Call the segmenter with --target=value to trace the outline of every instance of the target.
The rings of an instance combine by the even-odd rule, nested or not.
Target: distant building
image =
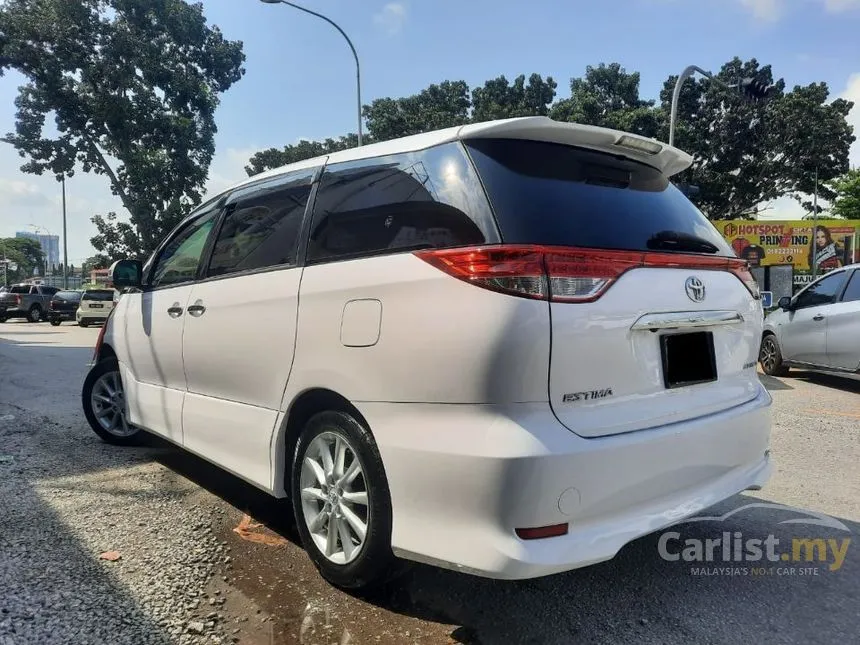
[[[59,248],[59,235],[41,235],[29,232],[16,232],[16,238],[26,238],[38,241],[44,255],[44,263],[46,261],[49,272],[53,266],[59,266],[61,262]]]

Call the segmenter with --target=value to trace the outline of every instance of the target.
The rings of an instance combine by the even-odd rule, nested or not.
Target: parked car
[[[76,313],[80,304],[82,292],[78,290],[68,290],[64,291],[59,291],[51,298],[47,317],[52,326],[58,326],[64,321],[76,321]]]
[[[793,298],[783,297],[778,303],[779,308],[766,316],[759,358],[763,372],[776,376],[786,375],[791,367],[841,372],[860,372],[860,264],[853,264],[827,273],[797,293]]]
[[[7,291],[0,293],[0,323],[12,318],[25,318],[30,322],[39,322],[45,319],[49,306],[50,299],[60,289],[42,285],[18,284],[10,287]]]
[[[101,333],[81,397],[92,430],[109,443],[132,444],[146,431],[161,436],[279,497],[291,497],[302,542],[322,575],[338,587],[377,585],[400,569],[396,558],[420,561],[492,578],[517,579],[542,576],[610,559],[628,542],[686,518],[745,489],[759,489],[769,477],[770,397],[755,373],[764,316],[752,274],[705,217],[668,179],[691,165],[690,155],[644,137],[535,117],[468,125],[341,151],[257,175],[203,204],[167,236],[147,263],[123,259],[112,266],[112,282],[125,291]]]
[[[115,293],[113,289],[89,289],[82,292],[80,303],[75,315],[79,326],[86,327],[91,324],[100,323],[104,323],[113,309],[115,302]]]

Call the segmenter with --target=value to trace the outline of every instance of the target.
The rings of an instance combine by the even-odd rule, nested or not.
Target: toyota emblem
[[[688,297],[694,302],[700,303],[704,301],[705,297],[705,285],[698,277],[692,276],[687,278],[685,285],[685,290]]]

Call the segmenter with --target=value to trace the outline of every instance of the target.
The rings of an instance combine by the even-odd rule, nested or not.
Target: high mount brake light
[[[452,276],[480,287],[507,294],[556,302],[594,302],[626,271],[636,268],[676,268],[729,271],[741,281],[755,298],[760,298],[758,287],[750,272],[746,261],[735,258],[689,254],[524,245],[500,245],[496,246],[425,250],[415,251],[416,256]]]

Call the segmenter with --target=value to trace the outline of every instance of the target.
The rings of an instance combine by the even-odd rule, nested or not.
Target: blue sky
[[[503,73],[509,78],[534,72],[555,77],[560,97],[569,94],[569,77],[581,75],[587,65],[616,61],[642,75],[642,96],[655,99],[665,78],[691,63],[713,70],[735,55],[773,65],[775,76],[785,78],[788,86],[826,80],[835,96],[860,99],[860,0],[617,0],[613,2],[585,0],[512,2],[481,0],[309,0],[303,5],[330,16],[351,36],[362,62],[362,100],[412,94],[437,81],[464,79],[473,87]],[[224,95],[218,113],[217,153],[210,174],[209,189],[217,190],[245,177],[242,166],[254,151],[307,138],[334,136],[356,129],[354,63],[345,41],[329,24],[289,7],[263,4],[256,0],[203,0],[206,17],[230,38],[244,40],[247,75]],[[7,145],[0,147],[0,197],[8,205],[0,220],[0,237],[32,225],[57,233],[61,230],[58,186],[49,178],[24,175],[16,170],[21,161]],[[79,174],[69,181],[69,257],[75,264],[91,253],[88,239],[94,232],[88,218],[94,213],[122,209],[103,177]],[[10,74],[0,79],[0,131],[13,129],[14,99],[20,78]],[[802,215],[785,201],[774,205],[772,216]],[[853,163],[860,166],[860,147],[854,145]],[[852,113],[852,122],[860,122],[860,107]]]

